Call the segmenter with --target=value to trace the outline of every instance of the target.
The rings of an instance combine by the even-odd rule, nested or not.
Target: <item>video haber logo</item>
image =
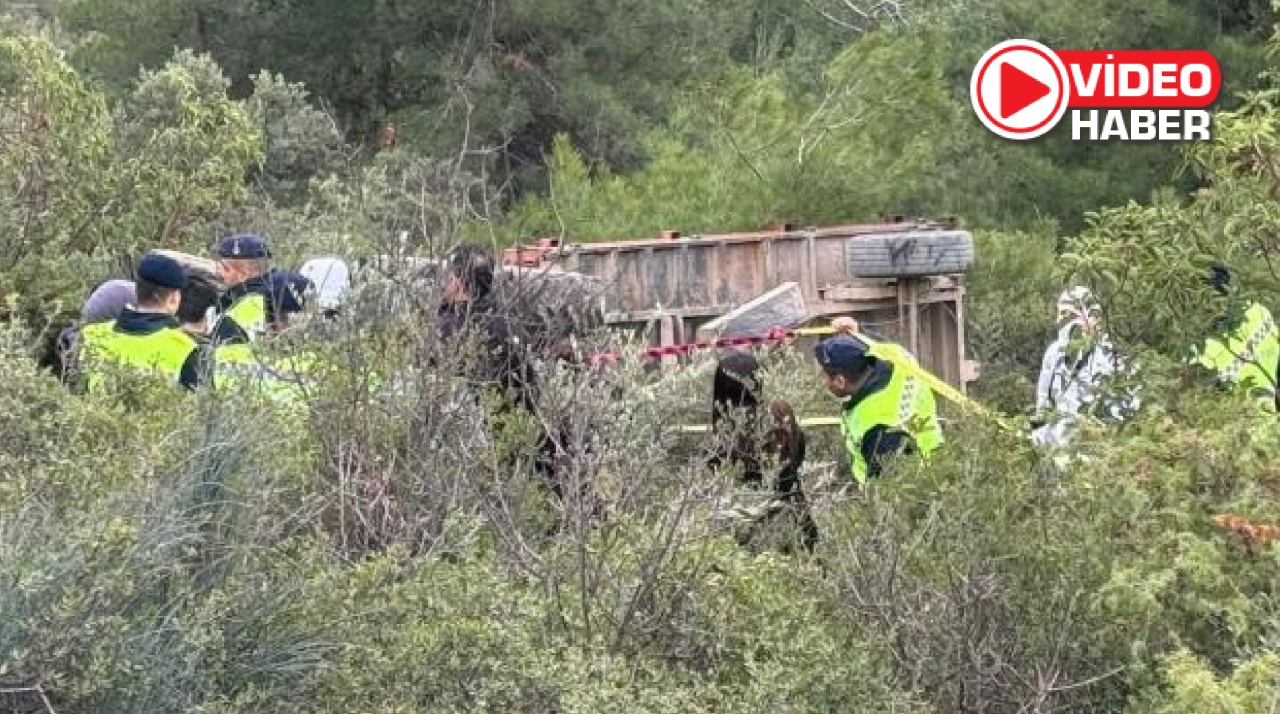
[[[1211,114],[1206,108],[1214,102],[1221,86],[1221,69],[1210,52],[1193,50],[1054,51],[1029,40],[1010,40],[994,46],[980,59],[972,74],[970,91],[972,107],[985,126],[1001,137],[1017,140],[1036,139],[1054,128],[1070,107],[1073,139],[1079,141],[1087,134],[1087,140],[1162,141],[1211,140]]]

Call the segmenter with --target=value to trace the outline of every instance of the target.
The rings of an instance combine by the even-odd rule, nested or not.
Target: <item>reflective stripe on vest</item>
[[[869,467],[862,454],[862,440],[869,431],[879,425],[907,433],[911,437],[920,456],[925,459],[944,443],[936,414],[936,403],[932,391],[914,377],[904,375],[905,370],[894,368],[889,383],[882,389],[866,397],[853,408],[845,411],[841,424],[841,429],[850,455],[853,477],[861,487],[869,476]]]
[[[1198,362],[1216,373],[1222,381],[1243,387],[1258,401],[1259,405],[1269,410],[1275,410],[1276,363],[1280,361],[1280,340],[1272,314],[1264,307],[1255,302],[1247,309],[1244,322],[1230,335],[1226,337],[1226,343],[1216,338],[1208,338]]]
[[[232,320],[242,329],[251,341],[255,341],[266,331],[266,299],[261,293],[249,293],[236,300],[223,316]]]
[[[180,383],[183,365],[197,345],[191,337],[177,328],[164,328],[143,336],[116,331],[113,322],[86,325],[81,331],[82,355],[81,361],[90,392],[101,389],[107,366],[112,365],[150,376],[161,375],[175,385]]]
[[[276,399],[291,400],[301,397],[302,393],[299,388],[304,379],[301,373],[274,368],[258,356],[248,344],[230,344],[217,347],[213,355],[213,382],[216,390],[226,390],[238,385],[251,384],[268,396]]]

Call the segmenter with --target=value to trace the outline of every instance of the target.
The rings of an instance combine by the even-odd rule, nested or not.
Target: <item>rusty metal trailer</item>
[[[697,340],[700,328],[783,284],[793,283],[803,297],[808,321],[851,315],[864,326],[909,348],[926,368],[959,389],[977,377],[977,365],[965,356],[964,276],[973,263],[972,237],[952,222],[905,221],[899,218],[876,223],[807,228],[784,225],[757,232],[691,236],[668,230],[653,239],[571,244],[548,238],[504,251],[504,262],[508,267],[561,270],[599,279],[605,286],[605,322],[612,326],[650,331],[656,346]]]

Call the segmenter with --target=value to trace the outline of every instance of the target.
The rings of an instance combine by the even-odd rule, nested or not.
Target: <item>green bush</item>
[[[1058,272],[1055,238],[1049,233],[1003,233],[978,231],[975,236],[976,264],[969,278],[966,329],[972,357],[980,363],[981,377],[973,386],[975,396],[990,406],[1011,413],[1020,413],[1035,405],[1035,388],[1044,351],[1056,336],[1055,305],[1059,293],[1067,287]]]
[[[1001,426],[948,407],[947,446],[927,467],[905,459],[864,493],[825,471],[847,458],[836,430],[812,430],[806,487],[824,538],[814,556],[739,548],[719,512],[745,497],[731,473],[703,467],[710,443],[671,428],[708,418],[710,354],[671,374],[629,362],[603,372],[538,362],[543,388],[533,415],[498,415],[455,376],[477,355],[435,339],[435,291],[413,268],[382,262],[363,273],[352,312],[282,342],[316,354],[318,383],[299,404],[271,404],[251,393],[215,396],[140,386],[125,397],[72,395],[25,357],[32,336],[74,305],[92,279],[122,269],[142,247],[161,244],[202,251],[214,232],[265,226],[288,260],[319,249],[395,255],[433,253],[464,232],[495,243],[535,231],[591,238],[675,229],[714,230],[779,219],[840,220],[887,204],[940,206],[964,194],[943,192],[932,166],[973,144],[897,132],[899,123],[947,127],[957,114],[943,80],[950,64],[940,26],[868,34],[830,61],[822,79],[792,84],[793,65],[765,73],[725,72],[720,93],[699,92],[649,139],[651,162],[630,176],[601,172],[564,140],[555,146],[550,194],[503,208],[469,162],[394,149],[348,166],[331,126],[298,86],[264,73],[245,101],[209,57],[183,51],[112,99],[71,70],[48,40],[17,36],[0,42],[0,127],[12,141],[0,158],[5,292],[17,294],[0,347],[0,693],[12,711],[127,712],[816,712],[1269,711],[1274,698],[1275,546],[1232,519],[1270,527],[1280,521],[1275,423],[1230,394],[1181,380],[1184,349],[1202,339],[1218,307],[1199,278],[1210,257],[1232,262],[1244,297],[1273,303],[1275,111],[1266,92],[1218,118],[1222,142],[1187,153],[1205,188],[1099,210],[1057,256],[1057,228],[977,232],[979,264],[971,279],[967,331],[986,372],[974,392],[1009,413],[1027,407],[1060,289],[1078,280],[1099,293],[1121,348],[1141,358],[1145,409],[1122,428],[1084,427],[1069,458],[1050,460]],[[782,349],[766,355],[765,388],[806,416],[838,413],[804,351]],[[534,468],[536,433],[552,425],[560,436],[561,498]],[[632,351],[618,336],[589,332],[583,343]],[[990,219],[1008,208],[994,198],[980,209]]]

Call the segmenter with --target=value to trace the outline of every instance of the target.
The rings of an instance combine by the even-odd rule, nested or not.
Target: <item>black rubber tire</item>
[[[903,233],[859,236],[848,239],[845,249],[846,264],[849,274],[856,277],[908,277],[965,273],[973,266],[974,250],[972,235],[966,231],[938,230],[934,231],[912,231]]]

